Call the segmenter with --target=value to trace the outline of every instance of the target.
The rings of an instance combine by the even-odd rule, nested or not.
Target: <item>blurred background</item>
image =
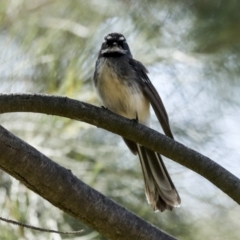
[[[151,79],[161,96],[168,112],[175,139],[212,159],[239,177],[240,120],[240,83],[239,79],[240,69],[240,1],[234,0],[197,1],[155,0],[142,1],[124,0],[87,0],[70,1],[56,0],[1,0],[0,21],[0,93],[28,92],[52,94],[66,96],[100,106],[92,84],[92,78],[98,52],[104,36],[111,32],[122,32],[127,39],[134,57],[148,67]],[[240,239],[240,208],[236,203],[205,179],[188,169],[168,159],[164,159],[182,199],[182,206],[172,212],[154,213],[145,198],[143,179],[138,158],[132,155],[119,136],[87,124],[59,117],[28,113],[0,114],[0,121],[3,126],[61,165],[71,170],[80,179],[89,185],[161,229],[180,239],[219,239]],[[86,229],[85,236],[63,236],[29,230],[1,222],[0,227],[0,240],[17,239],[75,239],[88,240],[105,238],[56,208],[2,171],[0,171],[0,216],[13,219],[28,224],[65,231],[70,230]],[[162,131],[154,115],[151,127]]]

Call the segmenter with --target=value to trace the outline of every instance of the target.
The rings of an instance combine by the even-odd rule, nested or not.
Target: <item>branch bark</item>
[[[160,239],[167,240],[174,240],[174,238],[158,229],[114,202],[95,190],[91,188],[75,177],[70,170],[65,169],[49,159],[34,148],[12,134],[0,125],[0,168],[2,169],[20,181],[30,189],[46,199],[54,205],[67,213],[80,220],[109,239],[124,240],[156,240]]]
[[[171,139],[160,133],[140,124],[112,113],[110,111],[85,103],[65,97],[52,96],[39,94],[0,94],[0,113],[15,112],[34,112],[55,115],[70,118],[76,120],[83,121],[96,126],[107,130],[139,143],[177,162],[201,175],[206,178],[239,204],[240,204],[240,180],[235,176],[215,162],[203,155]]]

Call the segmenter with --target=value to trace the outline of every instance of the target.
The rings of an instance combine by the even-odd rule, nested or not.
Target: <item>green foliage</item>
[[[240,8],[240,2],[236,0],[233,0],[227,3],[223,0],[217,1],[196,1],[194,5],[193,3],[190,8],[193,10],[196,15],[195,21],[195,27],[194,31],[196,40],[198,44],[197,50],[201,52],[211,53],[216,52],[223,49],[233,48],[240,45],[240,38],[239,34],[240,28],[240,16],[238,11],[236,10]]]

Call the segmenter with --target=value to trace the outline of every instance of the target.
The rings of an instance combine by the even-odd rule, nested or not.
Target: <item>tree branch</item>
[[[171,139],[160,133],[140,124],[112,113],[110,111],[85,103],[65,97],[61,97],[38,94],[2,94],[0,97],[0,113],[15,112],[35,112],[55,115],[69,118],[86,122],[105,129],[112,132],[139,143],[147,147],[152,150],[156,151],[169,158],[198,173],[211,182],[239,204],[240,204],[240,180],[235,176],[215,162],[195,151]]]
[[[128,211],[103,195],[85,184],[78,179],[68,170],[60,166],[46,157],[35,149],[0,126],[0,167],[14,177],[19,180],[32,190],[49,201],[54,205],[67,213],[80,220],[100,233],[110,239],[125,240],[156,240],[160,239],[165,240],[174,240],[175,238],[171,237],[132,213]]]

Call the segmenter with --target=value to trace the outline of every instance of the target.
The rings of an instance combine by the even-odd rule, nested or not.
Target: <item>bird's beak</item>
[[[128,52],[125,50],[121,48],[123,47],[119,46],[118,45],[117,43],[112,43],[114,44],[106,49],[101,50],[101,54],[111,53],[115,53],[113,52],[118,53],[125,54]]]

